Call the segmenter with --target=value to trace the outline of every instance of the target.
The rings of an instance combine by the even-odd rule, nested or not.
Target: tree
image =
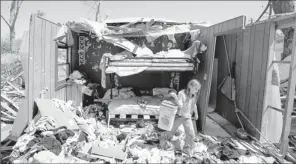
[[[9,49],[11,53],[13,50],[13,45],[15,38],[15,25],[19,12],[20,8],[22,4],[23,0],[12,0],[10,8],[10,17],[9,22],[1,15],[2,18],[8,26],[10,31],[10,38],[9,36],[10,42]]]
[[[101,21],[101,13],[100,15],[101,7],[101,0],[95,0],[91,1],[84,1],[85,4],[91,7],[91,9],[95,10],[95,21]]]
[[[275,14],[279,14],[295,12],[295,5],[294,1],[290,0],[270,0],[273,11]],[[284,35],[284,50],[282,56],[282,60],[288,56],[292,54],[292,47],[294,31],[292,27],[288,28],[281,29]]]

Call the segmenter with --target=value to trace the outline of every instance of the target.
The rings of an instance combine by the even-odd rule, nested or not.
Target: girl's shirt
[[[192,113],[193,111],[197,111],[197,107],[195,102],[193,98],[189,98],[186,94],[184,89],[182,90],[178,93],[179,104],[180,102],[181,108],[178,109],[177,113],[179,116],[187,118],[191,118]],[[194,113],[197,114],[197,112]]]

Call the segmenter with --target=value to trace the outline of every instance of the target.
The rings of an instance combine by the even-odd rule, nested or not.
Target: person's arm
[[[171,94],[171,95],[174,99],[176,103],[180,109],[183,108],[183,101],[181,93],[179,91],[178,97],[177,94],[174,92],[173,92],[169,94]]]
[[[195,103],[193,107],[194,119],[197,120],[198,118],[197,105]]]

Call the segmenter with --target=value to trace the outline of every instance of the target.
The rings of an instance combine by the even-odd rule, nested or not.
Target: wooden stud
[[[293,46],[291,60],[289,76],[290,78],[288,84],[287,96],[287,100],[285,105],[284,122],[282,136],[281,154],[286,155],[288,150],[288,144],[289,140],[288,137],[290,133],[291,127],[291,115],[293,108],[295,91],[296,79],[296,29],[294,25],[294,27]]]

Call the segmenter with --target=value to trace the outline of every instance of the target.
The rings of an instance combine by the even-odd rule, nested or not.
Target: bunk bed
[[[178,91],[179,89],[180,73],[188,71],[191,72],[197,72],[198,64],[201,62],[196,58],[198,57],[192,58],[189,56],[180,57],[176,57],[156,55],[147,57],[123,57],[111,58],[115,56],[105,55],[102,57],[101,70],[101,80],[102,86],[106,86],[106,78],[109,76],[111,82],[114,87],[117,87],[116,83],[118,82],[116,77],[123,76],[128,76],[145,72],[171,72],[172,76],[171,83],[178,83],[176,88],[172,88]],[[150,119],[148,120],[158,119],[159,112],[161,103],[165,98],[165,100],[174,101],[164,94],[168,94],[168,90],[162,95],[154,96],[131,97],[127,99],[113,99],[113,89],[110,89],[110,99],[111,101],[108,107],[107,122],[108,127],[111,119],[123,120],[144,119]]]

